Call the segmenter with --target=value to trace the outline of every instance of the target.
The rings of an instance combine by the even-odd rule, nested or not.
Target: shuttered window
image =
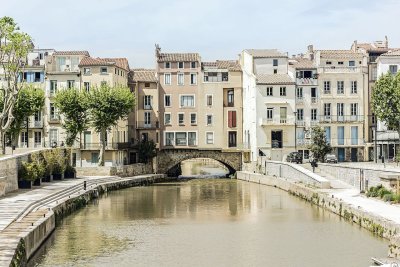
[[[236,127],[237,123],[236,125],[236,111],[228,111],[228,126],[229,128],[233,128]]]

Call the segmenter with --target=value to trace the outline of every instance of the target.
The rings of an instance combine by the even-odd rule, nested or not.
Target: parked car
[[[336,163],[338,162],[337,158],[335,154],[327,154],[326,156],[325,154],[324,162],[327,163]]]
[[[298,163],[302,164],[303,162],[302,154],[301,154],[298,152],[292,152],[287,155],[286,161],[289,162],[293,163],[294,162],[300,164]]]

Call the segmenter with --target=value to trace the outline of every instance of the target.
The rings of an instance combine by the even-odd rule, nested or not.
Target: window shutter
[[[232,127],[236,127],[236,111],[232,111]]]
[[[233,116],[232,111],[228,111],[228,127],[231,128],[232,128],[232,118]]]

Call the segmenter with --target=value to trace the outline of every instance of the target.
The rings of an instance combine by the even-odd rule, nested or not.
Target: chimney
[[[311,53],[313,53],[313,45],[308,45],[307,49],[308,47],[308,52]]]
[[[353,45],[353,51],[356,52],[357,50],[357,40],[354,40]]]
[[[161,49],[159,45],[160,44],[155,44],[155,53],[157,60],[160,54]]]
[[[388,38],[386,35],[385,38],[384,44],[385,48],[388,48]]]

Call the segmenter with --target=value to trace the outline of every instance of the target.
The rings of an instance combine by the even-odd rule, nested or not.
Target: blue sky
[[[281,0],[277,1],[237,0],[204,0],[200,1],[184,0],[149,0],[145,1],[133,0],[70,0],[66,1],[52,0],[0,0],[0,16],[11,16],[18,22],[22,30],[30,34],[39,48],[54,48],[58,50],[88,50],[93,57],[128,57],[131,67],[154,67],[154,44],[159,43],[163,52],[199,52],[204,60],[227,59],[236,59],[238,54],[245,48],[277,48],[283,52],[289,52],[289,55],[304,52],[309,43],[320,49],[347,49],[355,39],[361,42],[371,42],[375,40],[383,40],[386,34],[389,38],[389,44],[393,47],[400,47],[400,37],[397,20],[400,14],[400,0]]]

